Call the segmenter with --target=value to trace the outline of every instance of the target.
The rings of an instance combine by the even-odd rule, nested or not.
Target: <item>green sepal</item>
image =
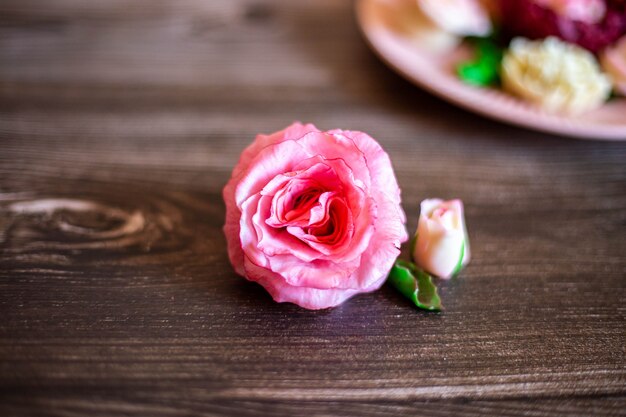
[[[401,293],[408,298],[419,308],[431,311],[441,311],[443,308],[437,289],[432,280],[431,276],[417,267],[413,263],[400,260],[397,260],[392,268],[388,277],[388,281]]]
[[[461,247],[460,256],[459,260],[453,271],[452,276],[454,276],[458,274],[461,270],[463,266],[463,262],[465,253],[465,240],[464,240]]]

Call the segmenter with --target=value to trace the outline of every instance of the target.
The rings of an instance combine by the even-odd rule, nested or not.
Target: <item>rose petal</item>
[[[358,293],[369,292],[373,291],[379,288],[382,282],[379,285],[361,289],[320,289],[309,287],[294,287],[286,282],[277,274],[259,267],[253,263],[246,259],[244,264],[247,278],[262,285],[270,294],[276,302],[290,302],[308,309],[323,309],[336,306]]]
[[[362,183],[362,188],[368,189],[371,182],[370,175],[363,152],[356,146],[355,142],[342,135],[336,135],[331,132],[309,132],[297,141],[306,151],[313,155],[323,155],[325,159],[331,160],[335,159],[344,161],[346,166],[350,167],[355,179]]]
[[[295,141],[291,140],[287,140],[265,148],[251,161],[251,165],[244,171],[235,189],[235,198],[238,206],[240,207],[244,200],[253,194],[260,193],[269,182],[277,176],[293,170],[294,160],[302,160],[307,159],[311,156],[306,150]]]
[[[279,274],[283,280],[293,286],[300,287],[308,287],[320,289],[345,288],[351,276],[358,267],[360,263],[360,257],[350,262],[335,263],[330,261],[319,259],[309,262],[304,262],[291,255],[277,255],[268,258],[269,265],[269,269],[274,272]],[[360,287],[356,286],[352,289],[357,289]]]
[[[269,215],[271,203],[271,198],[267,196],[262,196],[258,201],[256,211],[252,216],[252,223],[257,235],[258,242],[255,248],[263,253],[264,257],[270,257],[282,254],[288,254],[296,257],[300,260],[307,263],[319,258],[322,255],[316,250],[301,240],[289,233],[283,228],[275,228],[269,225],[263,219]],[[265,265],[265,263],[257,262],[257,264]]]
[[[319,132],[319,129],[312,124],[306,124],[304,125],[299,122],[296,122],[285,129],[269,135],[258,134],[256,138],[242,153],[238,162],[233,171],[232,177],[235,178],[240,176],[250,165],[255,157],[266,147],[272,145],[277,144],[286,140],[296,140],[302,137],[309,132]]]

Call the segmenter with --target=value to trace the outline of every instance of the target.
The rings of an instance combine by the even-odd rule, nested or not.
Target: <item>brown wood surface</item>
[[[375,58],[359,36],[349,1],[178,0],[92,1],[62,0],[1,0],[0,5],[0,416],[96,416],[283,415],[552,416],[626,415],[626,236],[626,144],[566,139],[518,129],[475,116],[432,97],[399,78]],[[221,228],[225,214],[220,192],[241,150],[259,132],[276,131],[294,120],[310,121],[325,129],[338,127],[366,131],[378,139],[391,155],[403,193],[409,231],[415,230],[420,200],[429,197],[461,197],[465,203],[474,259],[460,277],[441,286],[446,311],[440,314],[419,312],[390,287],[354,298],[336,309],[314,312],[275,302],[260,287],[236,276],[229,266]]]

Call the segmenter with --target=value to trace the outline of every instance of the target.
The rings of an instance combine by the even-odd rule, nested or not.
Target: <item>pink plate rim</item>
[[[413,83],[438,96],[461,107],[484,116],[515,125],[540,131],[582,139],[626,141],[626,99],[615,99],[590,113],[574,116],[549,114],[501,91],[470,86],[463,83],[454,76],[438,67],[430,55],[425,54],[413,45],[398,32],[387,26],[379,14],[380,5],[394,0],[357,0],[355,4],[358,25],[370,47],[386,64]]]

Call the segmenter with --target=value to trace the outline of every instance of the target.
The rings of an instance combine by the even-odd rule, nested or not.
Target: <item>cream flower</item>
[[[509,91],[536,104],[549,111],[561,111],[571,113],[579,113],[599,107],[607,98],[611,89],[610,80],[600,71],[599,66],[593,55],[580,47],[560,41],[556,38],[551,37],[533,42],[523,38],[514,38],[502,61],[501,75],[504,88]]]
[[[614,46],[606,49],[601,56],[601,63],[603,68],[611,77],[613,81],[615,91],[626,97],[626,36],[623,36]]]

